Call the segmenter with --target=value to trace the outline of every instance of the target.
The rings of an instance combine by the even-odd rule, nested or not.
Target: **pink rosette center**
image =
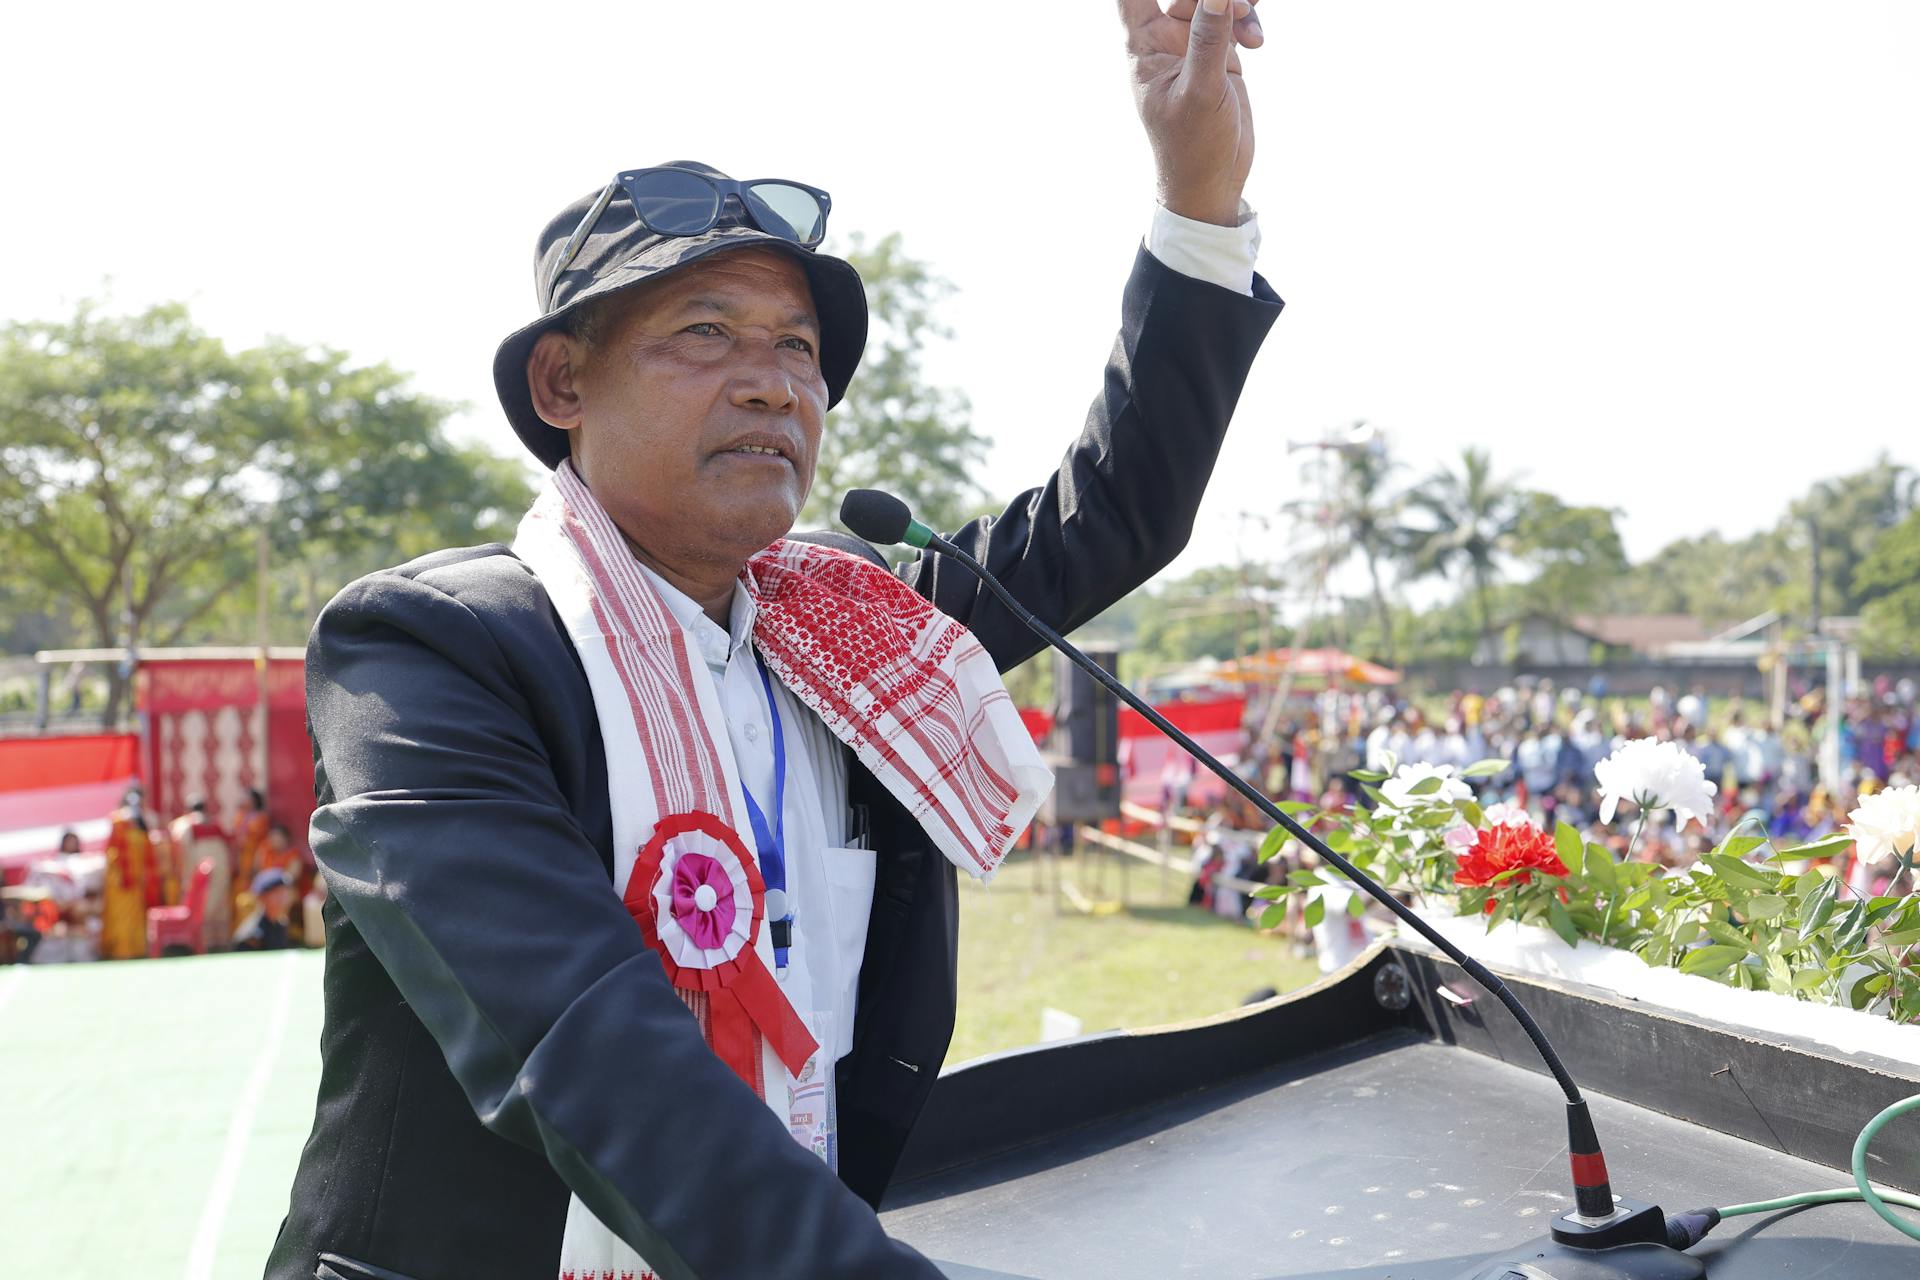
[[[671,885],[671,908],[674,920],[695,944],[705,950],[720,950],[732,930],[736,913],[734,885],[724,866],[711,856],[686,851],[674,863]]]

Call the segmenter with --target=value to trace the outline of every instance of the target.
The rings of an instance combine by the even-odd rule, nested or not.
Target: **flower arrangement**
[[[1874,1011],[1901,1023],[1920,1022],[1920,895],[1857,897],[1829,863],[1857,840],[1863,857],[1901,856],[1903,875],[1920,852],[1920,787],[1900,787],[1870,796],[1852,814],[1847,832],[1804,846],[1781,848],[1743,822],[1695,865],[1678,872],[1633,858],[1649,812],[1671,808],[1680,826],[1711,812],[1714,789],[1697,760],[1676,744],[1638,740],[1625,743],[1596,767],[1605,822],[1623,801],[1639,807],[1638,823],[1624,860],[1563,822],[1544,832],[1521,809],[1476,804],[1468,781],[1501,773],[1506,761],[1484,761],[1457,772],[1448,766],[1414,765],[1355,774],[1373,807],[1326,816],[1299,802],[1282,806],[1302,821],[1315,823],[1327,845],[1419,907],[1448,901],[1461,916],[1484,914],[1489,932],[1506,921],[1543,925],[1574,947],[1584,940],[1634,952],[1650,965],[1667,966],[1737,987]],[[1315,887],[1343,879],[1331,867],[1304,867],[1256,895],[1270,900],[1303,895],[1308,923],[1318,923],[1326,911]],[[1263,862],[1281,850],[1288,833],[1276,828],[1260,847]],[[1285,904],[1276,902],[1261,919],[1269,926],[1284,918]],[[1348,908],[1360,915],[1368,899],[1355,893]]]

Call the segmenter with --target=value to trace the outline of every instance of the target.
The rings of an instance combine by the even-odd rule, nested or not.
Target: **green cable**
[[[1871,1186],[1866,1173],[1866,1153],[1871,1140],[1888,1121],[1912,1111],[1920,1110],[1920,1094],[1892,1105],[1874,1117],[1863,1129],[1852,1148],[1851,1165],[1856,1184],[1863,1198],[1881,1218],[1910,1238],[1920,1241],[1920,1228],[1894,1214],[1877,1191]]]
[[[1773,1212],[1788,1209],[1835,1203],[1860,1202],[1864,1199],[1856,1186],[1845,1187],[1722,1208],[1716,1211],[1724,1218]],[[1882,1189],[1878,1193],[1883,1201],[1920,1210],[1920,1197]]]
[[[1867,1179],[1865,1164],[1868,1147],[1881,1128],[1894,1118],[1920,1109],[1920,1095],[1889,1106],[1868,1122],[1858,1137],[1852,1151],[1851,1166],[1856,1186],[1808,1193],[1717,1209],[1722,1218],[1763,1213],[1808,1206],[1842,1202],[1865,1202],[1884,1220],[1909,1237],[1920,1240],[1920,1228],[1896,1216],[1888,1205],[1893,1204],[1920,1210],[1920,1196],[1876,1188]]]

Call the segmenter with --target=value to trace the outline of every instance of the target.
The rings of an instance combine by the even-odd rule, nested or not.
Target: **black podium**
[[[1322,983],[1272,1002],[1172,1028],[1109,1034],[999,1055],[942,1076],[882,1212],[887,1229],[939,1261],[953,1280],[1202,1277],[1236,1280],[1452,1280],[1481,1260],[1545,1233],[1570,1200],[1563,1099],[1516,1025],[1452,964],[1420,944],[1394,940]],[[1590,988],[1508,976],[1590,1097],[1617,1191],[1679,1213],[1849,1185],[1848,1152],[1859,1129],[1880,1109],[1920,1092],[1920,1065],[1842,1055],[1813,1043],[1714,1024],[1622,1000]],[[1920,1248],[1856,1203],[1729,1219],[1693,1251],[1714,1280],[1920,1280]],[[1870,1175],[1880,1184],[1920,1192],[1920,1120],[1893,1122],[1875,1145]]]

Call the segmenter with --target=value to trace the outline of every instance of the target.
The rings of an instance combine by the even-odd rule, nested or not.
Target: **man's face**
[[[573,397],[566,420],[552,423],[573,430],[573,461],[592,493],[640,549],[660,559],[737,564],[790,531],[811,486],[828,395],[819,361],[819,324],[802,266],[776,250],[747,248],[717,254],[636,290],[605,326],[590,351],[569,336],[546,335],[541,344],[567,343]],[[530,368],[537,385],[554,353],[537,348]]]

